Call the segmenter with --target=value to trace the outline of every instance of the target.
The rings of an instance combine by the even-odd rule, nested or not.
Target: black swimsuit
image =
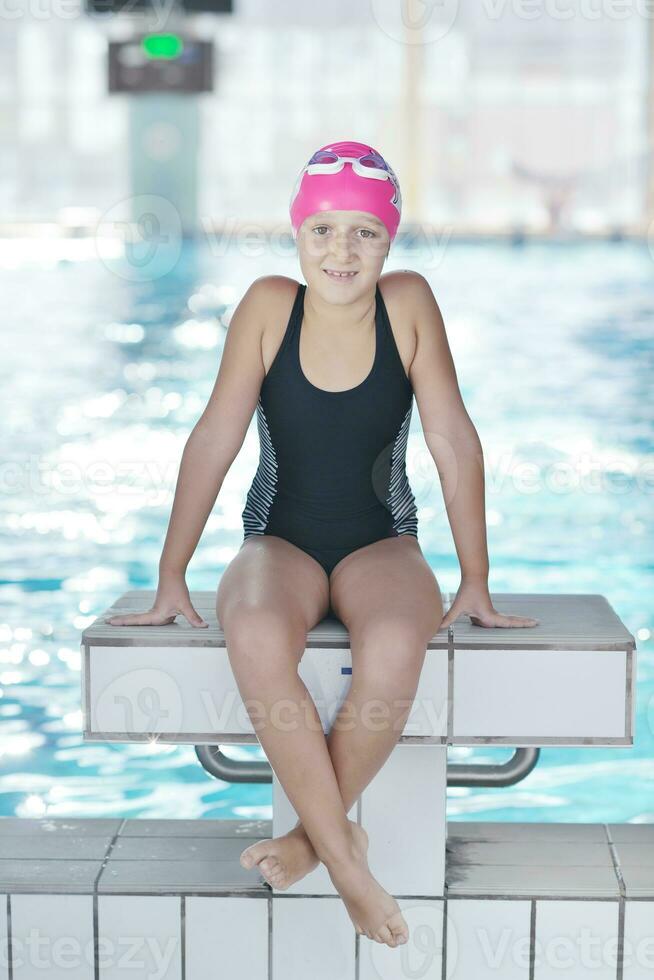
[[[341,391],[329,391],[315,387],[305,376],[300,365],[299,342],[304,310],[305,284],[299,284],[284,338],[261,387],[257,408],[260,460],[242,512],[244,539],[253,534],[270,534],[286,539],[317,560],[329,575],[336,564],[350,552],[380,539],[405,534],[418,535],[415,500],[406,475],[405,458],[414,393],[399,355],[381,291],[376,285],[376,343],[374,364],[367,378],[355,387]]]

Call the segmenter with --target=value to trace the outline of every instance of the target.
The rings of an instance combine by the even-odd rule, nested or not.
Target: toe
[[[243,867],[248,868],[252,868],[255,862],[254,847],[252,846],[243,851],[240,857],[240,862]]]
[[[378,942],[390,945],[394,945],[395,941],[392,933],[390,929],[386,924],[377,930],[375,934],[375,938]]]
[[[408,937],[409,932],[407,924],[400,911],[394,915],[388,920],[387,925],[392,935],[394,944],[396,945],[400,945],[408,941]]]
[[[267,839],[250,846],[242,852],[240,859],[242,866],[249,869],[259,862],[267,853],[267,846],[271,839]]]

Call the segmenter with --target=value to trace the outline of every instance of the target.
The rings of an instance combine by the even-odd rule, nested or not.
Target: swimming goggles
[[[397,179],[391,168],[379,154],[373,151],[369,151],[358,157],[340,155],[336,151],[322,149],[315,152],[304,169],[307,174],[332,174],[340,171],[346,162],[351,163],[353,171],[360,176],[376,179],[390,179],[397,187]]]

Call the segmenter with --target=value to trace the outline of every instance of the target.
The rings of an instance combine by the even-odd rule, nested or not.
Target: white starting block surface
[[[399,742],[442,745],[506,744],[514,747],[534,745],[633,745],[635,670],[635,640],[602,595],[492,594],[494,608],[540,619],[537,627],[517,629],[475,627],[465,616],[430,640],[415,701]],[[182,617],[172,625],[152,627],[114,627],[103,621],[108,617],[151,607],[154,591],[131,591],[122,596],[82,633],[84,736],[86,740],[133,741],[138,739],[203,744],[258,742],[231,671],[222,629],[216,618],[214,592],[194,592],[190,598],[210,627],[195,630]],[[339,620],[328,616],[309,632],[299,672],[314,700],[327,733],[349,687],[352,665],[348,632]],[[443,594],[445,610],[455,597]]]

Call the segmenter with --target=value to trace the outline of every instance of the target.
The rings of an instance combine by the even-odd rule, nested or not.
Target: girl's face
[[[346,304],[368,292],[374,291],[390,247],[390,237],[384,224],[371,213],[347,210],[319,211],[305,219],[298,232],[297,243],[300,265],[308,286],[328,302],[336,304]],[[327,270],[356,273],[351,276],[338,278],[328,274]]]

